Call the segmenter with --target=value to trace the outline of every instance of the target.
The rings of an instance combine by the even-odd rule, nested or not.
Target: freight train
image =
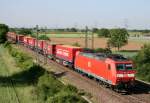
[[[14,33],[10,32],[8,32],[7,35],[8,40],[16,43],[21,44],[37,52],[42,54],[46,54],[47,58],[48,58],[57,62],[65,66],[67,66],[77,71],[82,74],[95,79],[99,82],[104,84],[116,90],[117,89],[123,88],[127,89],[133,87],[134,87],[135,81],[135,75],[136,71],[133,68],[133,62],[130,60],[126,58],[121,55],[115,54],[98,53],[88,52],[83,49],[84,48],[68,45],[58,44],[54,43],[50,43],[44,40],[36,40],[36,38],[30,37],[28,36],[18,35]]]

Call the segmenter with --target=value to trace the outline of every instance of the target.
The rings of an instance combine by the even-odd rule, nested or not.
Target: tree
[[[146,44],[148,45],[144,45],[142,48],[134,58],[135,68],[136,66],[137,71],[137,75],[140,79],[150,82],[150,44]]]
[[[21,28],[18,33],[18,34],[27,35],[31,35],[32,34],[32,30],[27,28]]]
[[[98,28],[94,28],[92,29],[93,33],[98,33],[99,28],[98,30]]]
[[[142,30],[141,32],[144,34],[145,33],[150,33],[150,30]]]
[[[4,24],[0,24],[0,43],[4,43],[6,40],[6,34],[9,30],[8,26]]]
[[[106,37],[110,37],[110,31],[107,29],[103,28],[98,31],[98,35],[99,37],[102,36]]]
[[[128,37],[129,35],[126,29],[112,29],[111,31],[110,29],[110,34],[111,36],[109,40],[108,38],[108,45],[112,47],[117,47],[119,51],[120,48],[128,43]]]
[[[17,32],[17,28],[9,28],[9,31],[12,32],[16,33]]]
[[[94,49],[95,54],[96,53],[100,53],[98,52],[102,53],[111,54],[113,52],[108,48],[96,48],[98,49]]]
[[[76,41],[75,43],[71,45],[79,47],[82,46],[77,42]]]
[[[39,36],[39,39],[42,40],[50,40],[50,38],[49,37],[45,35],[43,35]]]
[[[75,28],[71,28],[70,31],[73,32],[77,32],[77,29]]]

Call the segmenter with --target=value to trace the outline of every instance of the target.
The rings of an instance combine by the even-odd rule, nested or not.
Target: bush
[[[63,86],[57,79],[56,81],[56,79],[53,75],[49,74],[47,72],[42,76],[40,77],[37,85],[37,91],[38,95],[41,100],[42,101],[46,101],[48,97],[52,97],[53,96],[59,92]]]
[[[60,93],[56,95],[55,96],[48,99],[47,103],[89,103],[82,98],[76,95],[76,94],[64,92],[65,93]]]
[[[44,74],[44,70],[41,66],[37,65],[32,65],[31,67],[25,70],[23,70],[20,72],[14,74],[8,77],[9,78],[15,83],[17,84],[18,83],[20,85],[29,84],[27,85],[31,84],[34,85],[32,84],[37,84],[38,78],[42,75]]]
[[[149,81],[150,83],[150,44],[146,44],[148,45],[144,45],[142,49],[141,48],[141,52],[140,50],[139,52],[133,59],[135,63],[135,67],[137,70],[137,74],[138,78],[143,79],[141,80]]]
[[[39,78],[38,84],[37,85],[37,89],[36,89],[39,99],[41,102],[52,103],[88,103],[82,99],[78,94],[78,92],[77,88],[71,85],[66,85],[66,86],[64,85],[53,76],[53,75],[46,72],[45,73],[45,74]]]
[[[99,30],[98,31],[98,37],[104,36],[105,37],[110,37],[110,31],[107,29],[103,28]]]
[[[6,42],[4,45],[5,49],[6,47],[13,58],[14,57],[18,66],[19,67],[23,69],[30,68],[32,66],[33,62],[32,63],[32,58],[27,55],[28,54],[23,53],[18,50],[14,48],[8,43]]]
[[[40,35],[38,39],[41,40],[50,40],[50,38],[49,37],[45,35],[41,35],[41,37]]]
[[[18,34],[27,35],[31,35],[32,34],[32,30],[27,28],[21,28],[18,33]]]
[[[105,48],[96,48],[98,49],[94,49],[95,54],[96,53],[100,52],[101,53],[112,53],[112,51],[108,48],[103,49]]]
[[[65,88],[62,89],[63,92],[67,92],[76,93],[78,92],[77,88],[71,85],[67,85],[63,87]]]
[[[7,33],[9,29],[7,25],[3,24],[0,24],[0,43],[5,43],[6,39],[6,33]]]
[[[9,46],[10,46],[10,42],[8,41],[7,40],[4,44],[4,46],[5,48]]]
[[[77,42],[76,42],[72,45],[75,46],[80,47],[81,45]]]

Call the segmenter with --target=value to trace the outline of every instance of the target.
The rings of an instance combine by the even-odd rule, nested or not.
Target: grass
[[[17,97],[14,89],[12,86],[11,82],[10,80],[8,84],[10,85],[5,86],[5,83],[0,83],[3,85],[1,86],[0,87],[0,97],[1,103],[18,103]],[[3,76],[7,77],[8,75],[7,68],[5,62],[4,62],[1,54],[0,55],[0,67],[1,65],[0,71],[0,75]],[[1,50],[1,47],[0,49]],[[0,52],[1,53],[1,51]]]
[[[130,58],[134,56],[139,52],[137,51],[113,51],[113,53],[118,54],[120,54],[126,57],[129,57]]]
[[[81,33],[83,34],[78,33],[74,34],[64,34],[58,33],[60,34],[46,34],[48,37],[53,38],[81,38],[85,37],[85,34]],[[97,34],[93,35],[96,37],[97,37]],[[44,34],[39,34],[42,35],[46,35]],[[90,37],[90,34],[89,35]]]
[[[24,71],[23,70],[23,69],[16,66],[15,61],[9,54],[6,49],[4,49],[1,45],[0,47],[0,67],[1,65],[0,72],[0,97],[1,103],[18,103],[18,99],[21,103],[37,103],[36,98],[37,98],[36,95],[33,95],[32,92],[33,91],[35,87],[32,85],[22,85],[22,82],[18,82],[19,79],[20,81],[22,77],[23,79],[25,75],[22,75],[19,73]],[[18,77],[14,77],[17,75],[15,74],[20,74],[20,76]]]

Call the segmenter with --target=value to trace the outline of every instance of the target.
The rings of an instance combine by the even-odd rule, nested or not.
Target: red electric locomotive
[[[114,88],[115,87],[127,87],[133,86],[135,79],[135,70],[133,70],[133,65],[132,61],[128,59],[123,57],[124,56],[113,54],[108,54],[110,55],[99,53],[87,53],[81,52],[76,56],[75,63],[75,69],[76,69],[101,81],[110,85]]]

